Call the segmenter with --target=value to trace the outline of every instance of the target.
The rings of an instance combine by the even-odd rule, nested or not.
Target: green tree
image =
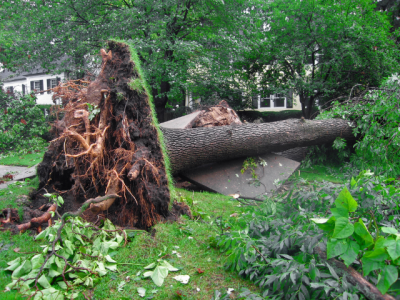
[[[239,1],[231,1],[227,3],[217,0],[168,0],[164,1],[114,0],[65,0],[33,1],[17,0],[12,3],[3,3],[0,18],[8,16],[12,20],[5,25],[7,38],[13,36],[15,42],[0,53],[0,60],[16,66],[25,66],[29,54],[31,66],[38,62],[49,69],[57,67],[53,64],[58,59],[67,55],[78,67],[83,65],[82,56],[97,53],[99,49],[105,45],[105,41],[111,38],[130,40],[135,44],[152,89],[158,116],[162,120],[163,111],[168,101],[175,100],[183,100],[188,85],[190,74],[189,70],[194,70],[215,47],[209,46],[221,34],[227,33],[220,30],[228,24],[227,12],[240,12],[241,8]],[[217,57],[209,55],[206,60],[211,61]]]
[[[275,0],[269,3],[261,2],[247,11],[253,20],[252,24],[247,24],[243,31],[249,41],[248,47],[237,64],[244,69],[243,79],[253,81],[253,91],[261,86],[268,93],[284,92],[292,89],[300,98],[304,117],[310,118],[317,99],[323,102],[339,95],[348,94],[352,87],[357,84],[373,86],[378,86],[382,79],[394,72],[399,65],[399,51],[395,44],[393,35],[389,32],[390,24],[385,13],[374,10],[375,6],[370,0],[353,1],[349,0],[339,1],[331,0],[297,1]]]

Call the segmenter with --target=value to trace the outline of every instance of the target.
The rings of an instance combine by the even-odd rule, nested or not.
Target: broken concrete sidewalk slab
[[[172,129],[183,129],[187,128],[201,112],[202,111],[197,111],[190,114],[165,122],[158,124],[162,127]]]
[[[27,178],[32,178],[36,176],[36,169],[37,165],[34,166],[29,168],[28,167],[8,166],[0,165],[0,177],[2,177],[7,174],[11,174],[14,175],[13,179],[12,181],[8,181],[2,184],[0,184],[0,189],[7,187],[9,184],[26,179]]]
[[[292,160],[272,153],[268,153],[255,158],[258,162],[260,157],[268,164],[264,167],[259,164],[255,170],[259,181],[253,179],[251,173],[250,169],[246,170],[243,175],[241,172],[245,158],[241,158],[233,160],[218,163],[208,164],[182,173],[186,180],[202,187],[208,190],[226,195],[235,194],[239,194],[241,198],[254,199],[263,199],[263,196],[268,194],[272,191],[276,190],[278,182],[285,180],[299,167],[300,163]]]

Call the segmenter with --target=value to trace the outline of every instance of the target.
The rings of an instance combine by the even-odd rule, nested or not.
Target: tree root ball
[[[56,192],[64,198],[65,204],[59,208],[60,213],[77,210],[86,200],[100,196],[115,195],[100,203],[93,204],[82,214],[88,221],[96,221],[101,214],[120,226],[147,228],[153,225],[163,217],[167,217],[170,198],[164,155],[162,149],[160,132],[152,109],[152,105],[140,67],[134,60],[136,55],[128,44],[111,41],[108,52],[101,50],[103,62],[101,72],[95,81],[86,84],[82,83],[76,88],[77,84],[71,81],[60,85],[55,91],[55,96],[61,98],[64,105],[64,118],[56,123],[58,137],[52,141],[38,169],[40,184],[36,197],[38,206],[42,194],[49,192]]]

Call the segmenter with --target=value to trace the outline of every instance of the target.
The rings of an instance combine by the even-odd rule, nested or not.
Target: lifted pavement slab
[[[6,188],[9,184],[26,179],[27,178],[32,178],[36,176],[36,171],[37,165],[27,168],[29,167],[10,166],[0,165],[0,177],[2,177],[7,174],[11,174],[15,176],[14,177],[12,181],[8,181],[2,184],[0,184],[0,189]]]
[[[300,163],[276,154],[268,153],[255,158],[259,166],[255,170],[258,177],[259,181],[253,179],[249,169],[242,174],[241,171],[245,158],[241,158],[217,163],[209,164],[190,170],[182,172],[183,177],[188,181],[200,186],[204,189],[226,195],[239,194],[241,198],[252,199],[263,199],[263,196],[268,194],[277,189],[278,182],[285,180],[300,166]],[[262,167],[259,162],[259,157],[263,159],[268,164]]]
[[[187,128],[196,117],[201,113],[201,111],[197,111],[190,114],[177,118],[171,120],[166,122],[165,122],[158,124],[162,127],[170,129],[183,129]]]

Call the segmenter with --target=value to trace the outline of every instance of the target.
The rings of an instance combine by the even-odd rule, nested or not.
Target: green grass
[[[94,299],[140,299],[137,292],[138,287],[147,288],[146,296],[151,296],[150,291],[157,289],[154,299],[178,299],[178,291],[187,297],[182,299],[210,299],[216,289],[234,288],[238,292],[243,286],[255,292],[260,290],[249,281],[242,279],[235,273],[224,270],[225,254],[221,254],[218,250],[210,247],[210,237],[215,237],[219,230],[214,221],[218,217],[229,218],[232,213],[242,213],[245,209],[228,197],[218,194],[193,192],[177,189],[176,192],[180,199],[193,199],[192,211],[204,211],[208,216],[203,220],[190,220],[184,216],[177,222],[170,222],[160,223],[154,226],[155,232],[154,238],[146,231],[137,231],[133,240],[113,253],[113,258],[120,263],[118,273],[108,272],[93,289],[86,291],[86,295],[92,295]],[[19,235],[11,235],[8,231],[0,232],[0,245],[14,244],[3,252],[0,246],[0,290],[4,290],[5,286],[11,282],[10,272],[3,271],[7,262],[21,256],[29,256],[21,252],[37,252],[41,243],[33,241],[33,236],[27,233]],[[170,272],[162,287],[157,287],[150,278],[144,279],[137,278],[136,275],[139,271],[143,273],[143,267],[157,260],[163,252],[167,254],[163,257],[170,263],[181,270],[177,272]],[[0,203],[6,201],[2,207],[17,207],[13,202],[18,196],[29,191],[29,186],[18,189],[5,189],[5,194],[0,197]],[[172,278],[177,275],[190,275],[189,284],[183,285]],[[118,291],[118,284],[129,275],[132,280],[126,284],[122,291]],[[0,299],[15,299],[15,291],[1,294]],[[181,256],[181,258],[171,252],[176,250]],[[14,248],[20,248],[20,253],[13,252]],[[38,183],[36,178],[31,185]],[[199,273],[197,269],[201,269],[204,273]],[[82,295],[79,299],[84,299]]]
[[[194,202],[191,206],[192,212],[201,212],[206,214],[203,220],[189,220],[185,215],[176,222],[168,222],[160,223],[154,226],[155,236],[145,231],[135,231],[135,237],[125,246],[110,254],[118,263],[119,273],[108,272],[92,289],[85,290],[86,295],[98,299],[141,299],[137,292],[137,288],[142,287],[146,289],[146,297],[151,296],[151,290],[157,290],[153,299],[209,299],[213,296],[215,290],[233,288],[238,292],[242,287],[247,288],[256,293],[260,292],[257,286],[246,280],[240,278],[236,272],[225,271],[224,266],[226,254],[210,246],[210,241],[220,232],[214,221],[219,217],[223,219],[229,219],[231,224],[236,224],[234,217],[229,217],[234,213],[241,214],[247,209],[229,197],[218,194],[203,192],[191,192],[181,189],[176,189],[177,201]],[[10,272],[3,271],[7,262],[21,256],[33,255],[24,253],[38,251],[42,242],[34,242],[32,234],[11,235],[8,231],[2,231],[0,235],[0,290],[4,290],[5,286],[11,282]],[[144,279],[140,276],[144,273],[143,267],[157,261],[161,256],[172,265],[180,269],[177,273],[171,271],[161,287],[157,287],[150,278]],[[341,183],[339,168],[331,168],[324,166],[314,166],[308,169],[300,169],[301,178],[311,181],[316,181],[326,180]],[[38,185],[38,179],[36,178],[21,187],[13,186],[0,191],[0,210],[9,207],[17,208],[15,201],[20,195],[29,193],[31,188]],[[177,275],[190,275],[190,280],[187,285],[181,284],[172,278]],[[0,299],[22,299],[14,292],[0,294]],[[121,291],[118,291],[118,285],[130,275],[130,279]],[[19,253],[13,252],[14,248],[20,248]],[[181,257],[171,252],[176,250]],[[186,297],[179,298],[178,292]],[[296,179],[297,174],[294,174],[292,179]],[[330,174],[335,171],[336,177]],[[205,272],[199,274],[198,269]],[[82,295],[78,299],[85,299]],[[137,276],[140,271],[141,275]]]
[[[0,165],[20,166],[24,166],[31,167],[39,163],[43,160],[43,157],[45,152],[43,149],[43,151],[24,154],[11,153],[0,159]]]
[[[339,167],[335,166],[328,166],[316,165],[310,168],[305,168],[301,167],[295,172],[290,176],[289,180],[302,178],[302,179],[313,182],[314,181],[329,181],[335,183],[344,183],[346,182],[345,178],[342,174]]]
[[[15,201],[22,195],[27,195],[34,189],[38,187],[39,181],[37,176],[33,179],[27,179],[24,181],[12,183],[8,187],[4,189],[0,189],[0,212],[7,208],[13,208],[18,209],[20,217],[22,217],[23,211],[23,207]]]

